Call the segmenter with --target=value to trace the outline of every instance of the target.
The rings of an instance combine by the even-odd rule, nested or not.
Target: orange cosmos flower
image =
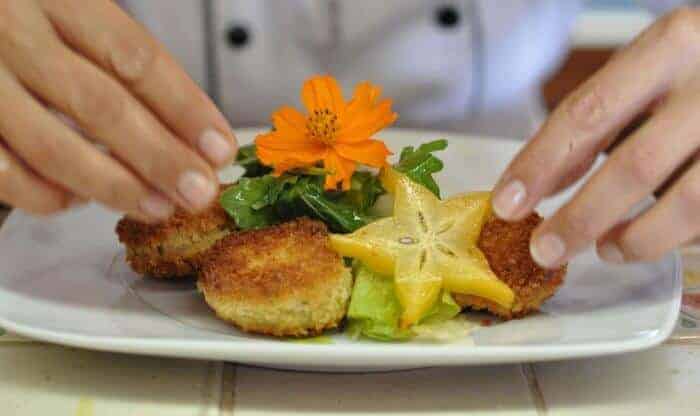
[[[257,155],[261,162],[274,168],[274,174],[279,175],[292,169],[314,166],[322,162],[326,173],[325,189],[335,189],[340,182],[343,189],[350,189],[350,180],[358,163],[377,168],[387,165],[386,157],[391,153],[382,141],[372,139],[373,135],[396,120],[397,114],[391,110],[391,100],[385,99],[380,101],[381,89],[365,81],[357,86],[352,100],[346,102],[337,81],[331,76],[316,76],[305,82],[302,91],[302,101],[308,112],[307,116],[291,107],[285,106],[276,111],[272,117],[274,128],[270,133],[259,135],[256,139]]]

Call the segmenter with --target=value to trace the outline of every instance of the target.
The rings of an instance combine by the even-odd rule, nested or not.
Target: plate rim
[[[412,368],[429,366],[484,365],[575,359],[625,353],[651,348],[664,342],[671,334],[675,326],[680,312],[682,289],[682,260],[679,252],[675,249],[669,256],[673,266],[672,280],[674,297],[669,314],[661,327],[648,336],[618,341],[586,342],[569,345],[550,346],[546,345],[470,346],[466,347],[455,344],[427,345],[421,344],[366,344],[362,345],[320,344],[300,344],[274,341],[260,342],[255,340],[231,342],[223,339],[205,340],[185,340],[178,338],[133,338],[69,334],[17,324],[0,316],[0,326],[19,335],[39,340],[73,347],[112,352],[209,360],[238,361],[246,363],[280,365],[289,364],[290,355],[294,355],[295,365],[340,368],[383,368],[408,365]],[[359,352],[366,361],[357,364],[344,362],[346,359],[358,359]],[[255,344],[255,356],[251,356],[249,346]]]

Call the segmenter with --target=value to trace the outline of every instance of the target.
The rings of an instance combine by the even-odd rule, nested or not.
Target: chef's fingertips
[[[561,265],[564,261],[567,250],[566,243],[560,235],[554,232],[548,232],[543,235],[533,237],[530,246],[531,257],[541,266],[547,268],[555,268]]]
[[[520,179],[507,178],[502,186],[498,186],[494,192],[494,197],[492,202],[494,213],[502,219],[510,219],[515,217],[525,201],[527,196],[527,190],[524,183]]]
[[[220,132],[216,129],[207,129],[202,134],[198,140],[197,146],[198,146],[200,152],[211,162],[216,166],[223,166],[233,158],[237,150],[235,139],[228,139]]]

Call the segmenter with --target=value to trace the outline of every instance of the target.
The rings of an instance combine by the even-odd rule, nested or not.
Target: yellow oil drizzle
[[[333,339],[325,335],[320,335],[322,336],[310,337],[306,338],[288,339],[289,342],[299,343],[312,344],[333,344]]]
[[[77,409],[75,415],[78,416],[94,416],[94,400],[87,398],[80,398]]]
[[[413,327],[414,336],[414,340],[419,341],[437,343],[456,343],[473,345],[473,339],[471,334],[474,330],[481,326],[478,319],[473,318],[464,314],[460,314],[450,320],[434,324],[420,325]]]
[[[685,288],[696,287],[700,286],[700,271],[696,270],[686,270],[684,273],[684,286]]]

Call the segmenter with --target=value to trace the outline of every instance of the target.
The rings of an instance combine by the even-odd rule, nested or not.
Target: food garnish
[[[394,209],[394,216],[378,220],[348,235],[331,235],[331,244],[341,255],[354,258],[362,262],[375,272],[393,277],[395,290],[402,308],[401,327],[406,328],[418,322],[435,303],[442,289],[450,292],[480,296],[509,308],[514,298],[513,291],[494,274],[482,252],[476,247],[481,227],[490,211],[490,194],[485,192],[477,192],[455,197],[442,201],[426,188],[403,176],[396,181]]]
[[[377,132],[391,124],[397,119],[397,114],[391,110],[392,101],[388,99],[380,99],[382,89],[366,81],[358,85],[351,100],[346,102],[337,81],[329,76],[316,76],[304,83],[301,97],[309,114],[304,114],[289,106],[282,107],[273,114],[274,131],[256,137],[257,155],[263,164],[274,168],[274,175],[279,176],[291,170],[317,166],[320,162],[326,173],[324,185],[325,190],[334,190],[340,182],[344,191],[350,189],[352,176],[358,164],[379,168],[387,165],[387,158],[391,153],[383,142],[372,138]]]
[[[407,146],[401,151],[399,162],[392,167],[384,167],[380,173],[380,179],[384,188],[391,194],[396,186],[396,181],[403,175],[415,182],[424,186],[439,198],[440,196],[440,190],[438,185],[433,176],[433,174],[440,172],[444,166],[443,162],[432,153],[445,150],[448,145],[446,140],[442,139],[426,143],[421,145],[416,149],[411,146]]]
[[[461,310],[460,306],[455,302],[447,291],[443,291],[432,307],[416,325],[408,329],[400,327],[399,323],[402,312],[402,307],[397,296],[391,276],[380,275],[358,262],[355,272],[355,281],[347,316],[348,320],[347,332],[350,337],[355,338],[362,336],[382,341],[402,341],[412,338],[419,332],[427,332],[431,326],[447,321],[458,315]]]

